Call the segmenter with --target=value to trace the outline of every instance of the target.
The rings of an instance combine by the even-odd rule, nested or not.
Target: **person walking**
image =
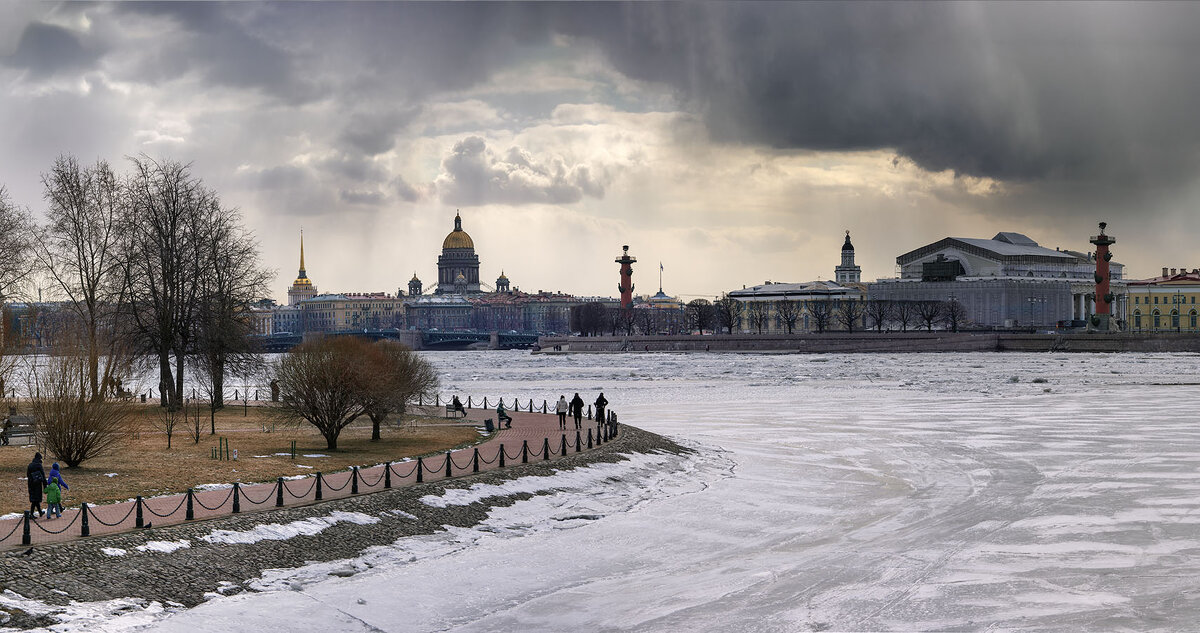
[[[556,405],[556,411],[559,421],[560,430],[566,430],[566,418],[569,406],[568,402],[565,398],[565,395],[560,395],[560,399]]]
[[[62,491],[69,490],[69,487],[62,478],[59,464],[56,462],[52,464],[51,470],[47,478],[48,484],[57,484],[59,491],[58,501],[52,500],[48,492],[46,498],[48,505],[52,503],[57,503],[57,515],[61,518],[61,511]],[[51,514],[52,510],[48,508],[47,514]]]
[[[606,420],[605,414],[608,402],[605,398],[602,391],[594,403],[595,407],[595,419],[598,424],[603,424]]]
[[[582,429],[582,422],[584,401],[583,401],[578,392],[576,392],[573,399],[571,400],[570,405],[572,412],[576,429]]]
[[[27,468],[27,481],[31,516],[36,517],[44,515],[44,512],[41,507],[44,486],[46,482],[46,476],[42,464],[42,455],[38,451]]]
[[[61,501],[61,489],[56,481],[50,480],[46,485],[44,489],[47,503],[47,515],[51,518],[61,517],[62,512]]]

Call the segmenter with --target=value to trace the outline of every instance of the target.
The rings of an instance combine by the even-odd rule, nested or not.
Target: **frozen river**
[[[579,390],[588,402],[602,389],[623,421],[684,441],[698,450],[696,457],[652,456],[540,483],[558,491],[495,510],[486,525],[376,547],[359,561],[372,567],[350,578],[332,578],[321,565],[266,574],[255,586],[267,591],[222,598],[171,616],[142,613],[153,630],[424,631],[638,630],[655,631],[939,630],[1193,630],[1200,615],[1200,442],[1195,413],[1200,396],[1194,355],[691,355],[532,356],[514,351],[429,355],[443,371],[443,393],[553,399]],[[114,630],[136,623],[128,615],[108,623]]]

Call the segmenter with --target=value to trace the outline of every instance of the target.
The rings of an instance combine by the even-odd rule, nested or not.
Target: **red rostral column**
[[[1099,222],[1099,235],[1091,237],[1090,243],[1096,246],[1095,256],[1096,268],[1094,277],[1096,284],[1094,299],[1095,303],[1095,312],[1092,317],[1092,326],[1098,330],[1106,331],[1110,329],[1110,321],[1114,296],[1110,289],[1110,268],[1109,263],[1113,256],[1108,247],[1116,242],[1115,238],[1105,235],[1106,222]]]
[[[621,264],[621,282],[618,288],[621,294],[621,307],[624,312],[632,308],[632,295],[634,287],[632,280],[632,263],[637,262],[636,258],[632,257],[628,254],[629,246],[624,244],[623,249],[623,255],[615,260],[615,262]]]

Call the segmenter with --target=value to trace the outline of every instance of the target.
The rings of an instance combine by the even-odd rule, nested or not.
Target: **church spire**
[[[300,241],[300,258],[299,271],[298,278],[306,278],[306,275],[304,259],[303,234],[303,231],[301,228]]]

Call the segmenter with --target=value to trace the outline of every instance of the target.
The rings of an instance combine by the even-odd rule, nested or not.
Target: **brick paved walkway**
[[[411,459],[391,463],[391,487],[412,485],[419,481],[431,481],[499,468],[521,464],[522,460],[542,461],[555,458],[567,453],[584,452],[604,439],[597,434],[597,423],[584,418],[582,429],[577,432],[569,415],[566,431],[559,428],[557,415],[509,410],[513,420],[510,428],[501,429],[480,444],[419,460]],[[230,515],[234,510],[235,495],[239,513],[262,512],[282,505],[292,507],[351,496],[357,485],[358,495],[383,490],[389,482],[384,464],[359,468],[357,478],[352,470],[286,480],[281,491],[277,482],[239,485],[235,493],[234,487],[197,491],[193,493],[192,512],[195,520]],[[135,501],[88,507],[86,522],[90,536],[109,534],[138,529],[138,509]],[[64,509],[62,518],[51,520],[45,518],[29,521],[29,545],[36,545],[69,540],[82,537],[85,518],[77,507]],[[158,527],[187,522],[188,505],[186,493],[143,499],[141,513],[142,525]],[[0,550],[24,546],[24,518],[0,520]],[[484,419],[496,420],[495,409],[469,409],[467,419],[483,425]],[[423,407],[426,415],[441,415],[445,407]],[[422,469],[418,478],[418,463]]]

